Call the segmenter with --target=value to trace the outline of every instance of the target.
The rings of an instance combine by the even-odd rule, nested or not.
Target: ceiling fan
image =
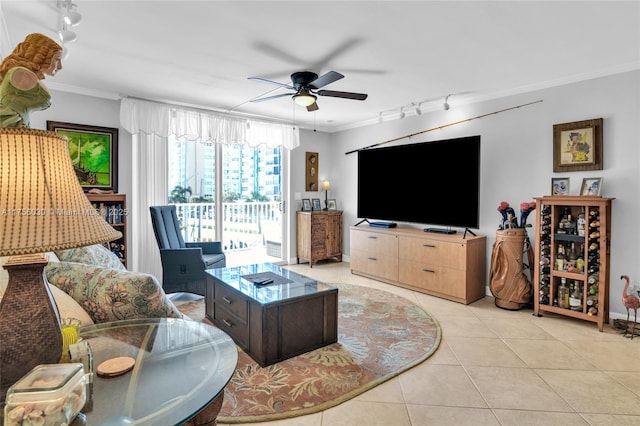
[[[318,90],[323,87],[345,77],[336,71],[329,71],[321,76],[313,72],[307,71],[302,71],[291,74],[291,78],[292,84],[281,83],[258,77],[249,77],[248,79],[272,84],[296,91],[292,93],[286,93],[254,99],[250,102],[260,102],[274,99],[286,96],[291,96],[296,103],[307,108],[308,111],[317,111],[319,108],[316,102],[317,96],[324,96],[357,100],[365,100],[368,94],[326,90]]]

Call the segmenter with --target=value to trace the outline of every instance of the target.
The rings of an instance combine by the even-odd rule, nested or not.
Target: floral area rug
[[[246,423],[278,420],[318,412],[337,405],[366,391],[427,359],[438,348],[441,338],[441,330],[437,320],[417,305],[402,297],[380,290],[345,284],[330,284],[339,288],[338,327],[338,342],[266,367],[261,367],[240,349],[236,372],[225,389],[224,403],[218,417],[219,423]],[[210,323],[204,316],[204,300],[178,304],[179,309],[193,319]]]

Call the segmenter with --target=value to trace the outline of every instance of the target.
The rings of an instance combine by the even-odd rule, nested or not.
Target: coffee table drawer
[[[214,311],[214,324],[231,336],[236,342],[240,346],[245,349],[249,346],[249,328],[247,322],[239,318],[226,309],[218,302],[216,302],[216,308]]]
[[[246,298],[234,291],[215,281],[215,291],[214,300],[217,305],[222,307],[246,323],[248,319],[248,302]]]

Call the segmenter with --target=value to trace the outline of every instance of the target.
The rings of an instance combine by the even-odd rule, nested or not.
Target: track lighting
[[[58,0],[58,7],[61,11],[63,20],[66,25],[73,27],[79,25],[82,19],[82,15],[75,10],[77,6],[70,0]]]
[[[448,100],[450,96],[451,95],[447,95],[444,102],[443,107],[445,111],[450,109],[450,104],[449,106]]]
[[[383,121],[382,112],[380,112],[378,118],[378,123],[382,123]]]
[[[406,115],[404,111],[404,107],[401,107],[400,112],[400,117],[398,118],[402,119],[405,118]]]
[[[412,105],[415,105],[415,111],[416,115],[421,115],[422,113],[422,111],[420,107],[420,104],[416,105],[415,103],[412,103]]]
[[[68,43],[74,42],[77,38],[77,36],[75,32],[71,31],[68,30],[66,24],[63,24],[61,29],[58,32],[58,33],[60,40],[63,44]]]

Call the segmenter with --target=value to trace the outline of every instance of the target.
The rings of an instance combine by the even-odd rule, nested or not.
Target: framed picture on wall
[[[305,198],[303,199],[302,200],[302,211],[312,211],[312,208],[310,199]]]
[[[312,207],[313,211],[318,211],[322,210],[320,198],[315,198],[313,199],[312,200]]]
[[[317,152],[306,152],[306,164],[305,191],[318,191],[318,181],[319,159]]]
[[[603,118],[599,118],[589,120],[553,125],[553,172],[559,172],[576,171],[599,170],[603,169],[602,149],[603,122]]]
[[[47,121],[47,130],[66,136],[68,140],[68,148],[72,163],[80,184],[86,192],[94,188],[104,191],[110,191],[117,192],[118,129],[105,127],[67,123],[54,121]]]

